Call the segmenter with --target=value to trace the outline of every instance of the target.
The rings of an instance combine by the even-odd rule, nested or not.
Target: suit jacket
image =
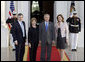
[[[66,37],[66,39],[69,39],[69,32],[67,22],[62,22],[60,23],[61,35],[62,37]],[[55,29],[56,38],[57,38],[58,34],[58,24],[57,22]],[[56,40],[57,40],[58,39],[56,39]]]
[[[25,29],[24,33],[25,31],[25,36],[23,40],[23,34],[22,30],[18,21],[15,21],[13,24],[12,29],[11,27],[11,32],[13,37],[13,41],[17,40],[19,44],[25,42],[26,36],[26,35],[25,23],[26,22],[22,21],[24,26],[24,31]]]
[[[39,26],[39,39],[41,42],[43,44],[47,42],[50,44],[51,44],[54,39],[55,41],[54,37],[55,38],[54,30],[54,26],[52,22],[49,22],[48,27],[47,33],[45,27],[45,22],[42,22]]]

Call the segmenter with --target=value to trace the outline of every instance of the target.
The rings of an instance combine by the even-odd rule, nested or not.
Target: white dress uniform
[[[14,50],[15,48],[15,43],[13,42],[13,38],[11,32],[10,35],[10,45],[11,45]]]
[[[71,49],[76,49],[77,47],[78,37],[78,33],[70,33],[70,39]]]

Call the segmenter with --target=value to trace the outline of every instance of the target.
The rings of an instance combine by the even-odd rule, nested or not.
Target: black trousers
[[[31,48],[29,48],[30,61],[36,61],[36,57],[37,51],[38,43],[32,42],[31,44]]]
[[[17,45],[15,45],[16,49],[15,56],[16,54],[16,61],[23,61],[24,54],[25,50],[25,42],[21,43]]]

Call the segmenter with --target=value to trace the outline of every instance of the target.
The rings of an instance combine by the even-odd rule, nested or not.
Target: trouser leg
[[[32,49],[31,51],[32,48],[29,48],[29,51],[30,61],[32,61],[32,51],[31,53]]]
[[[30,54],[30,61],[34,61],[33,54],[34,56],[34,49],[33,51],[34,47],[33,43],[31,43]]]
[[[50,61],[51,55],[52,44],[47,44],[47,61]]]
[[[25,51],[25,46],[24,42],[21,46],[20,53],[20,61],[23,61],[23,59]]]
[[[78,33],[70,33],[71,36],[70,36],[71,48],[72,49],[76,49],[78,40]]]
[[[70,39],[71,45],[71,49],[74,49],[74,33],[70,33]]]
[[[41,56],[40,60],[43,61],[45,61],[45,57],[46,49],[46,43],[42,44],[41,45]]]
[[[74,40],[74,49],[76,49],[78,40],[78,33],[75,33],[74,36],[75,37]]]
[[[36,44],[34,44],[34,61],[36,61],[37,49],[38,45]]]
[[[16,50],[15,54],[16,58],[16,61],[20,61],[20,49],[19,45],[16,45]]]

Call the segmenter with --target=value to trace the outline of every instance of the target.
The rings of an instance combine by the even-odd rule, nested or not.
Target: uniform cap
[[[14,10],[13,13],[13,15],[16,15],[17,14]]]
[[[73,11],[73,14],[77,14],[77,11]]]

